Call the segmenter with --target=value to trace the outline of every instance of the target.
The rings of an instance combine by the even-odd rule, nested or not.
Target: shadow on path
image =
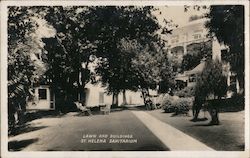
[[[58,118],[62,117],[66,114],[68,113],[61,113],[58,111],[50,110],[46,110],[44,111],[28,111],[25,115],[25,122],[29,122],[37,119],[46,118]]]
[[[49,127],[47,126],[42,126],[34,127],[29,124],[26,124],[26,125],[18,127],[14,130],[11,132],[12,133],[8,135],[11,136],[15,136],[21,134],[35,131],[45,128]]]
[[[215,124],[208,123],[204,124],[196,124],[192,126],[200,126],[203,127],[201,126],[206,127],[215,126],[219,126],[219,124]]]
[[[192,122],[200,122],[207,121],[209,119],[207,118],[198,118],[196,119],[195,120],[193,119],[189,120]]]
[[[24,148],[38,141],[38,138],[34,138],[36,139],[31,139],[16,141],[12,141],[8,143],[8,150],[11,151],[20,151]]]

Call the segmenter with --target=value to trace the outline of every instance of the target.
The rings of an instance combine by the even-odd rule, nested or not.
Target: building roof
[[[188,80],[188,76],[187,75],[183,73],[184,74],[177,74],[175,77],[176,82],[178,80],[186,82]]]
[[[181,45],[182,46],[184,42],[185,43],[190,42],[188,43],[196,42],[202,40],[207,39],[206,34],[207,36],[208,31],[205,26],[204,24],[205,24],[207,20],[206,18],[201,18],[203,19],[200,19],[189,22],[184,26],[174,29],[170,35],[168,35],[165,37],[164,38],[167,42],[167,46],[169,47],[173,47]],[[194,39],[194,35],[198,35],[198,33],[201,37]]]
[[[185,72],[186,75],[197,74],[202,72],[205,66],[205,61],[203,61],[193,69]]]

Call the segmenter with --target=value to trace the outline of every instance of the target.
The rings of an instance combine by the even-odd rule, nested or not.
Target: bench
[[[92,115],[91,110],[86,107],[87,106],[82,106],[82,103],[78,102],[74,102],[77,108],[83,112],[83,113],[87,113],[88,115]]]
[[[100,113],[101,111],[104,115],[109,114],[110,114],[110,111],[111,105],[107,105],[103,104],[98,106],[100,106]]]

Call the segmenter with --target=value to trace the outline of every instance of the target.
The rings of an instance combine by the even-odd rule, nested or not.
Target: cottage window
[[[47,90],[45,89],[39,89],[38,91],[39,97],[39,99],[45,99],[46,101],[47,97]]]
[[[99,92],[99,102],[100,104],[104,103],[104,92]]]

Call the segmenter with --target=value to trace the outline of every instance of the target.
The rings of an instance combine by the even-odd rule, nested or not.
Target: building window
[[[175,39],[171,40],[171,43],[178,43],[180,41],[178,39]]]
[[[198,29],[200,30],[194,30],[194,33],[202,33],[203,31],[203,29]]]
[[[196,78],[195,74],[191,74],[193,75],[190,75],[189,80],[189,82],[196,82]]]
[[[176,36],[172,36],[171,43],[178,43],[179,41],[179,35],[174,35]]]
[[[99,92],[99,102],[100,104],[104,103],[104,92]]]
[[[45,99],[46,101],[47,97],[47,90],[45,89],[39,89],[38,91],[39,97],[39,99],[42,99],[40,100]]]
[[[194,34],[193,37],[195,39],[200,39],[201,38],[201,34]]]

